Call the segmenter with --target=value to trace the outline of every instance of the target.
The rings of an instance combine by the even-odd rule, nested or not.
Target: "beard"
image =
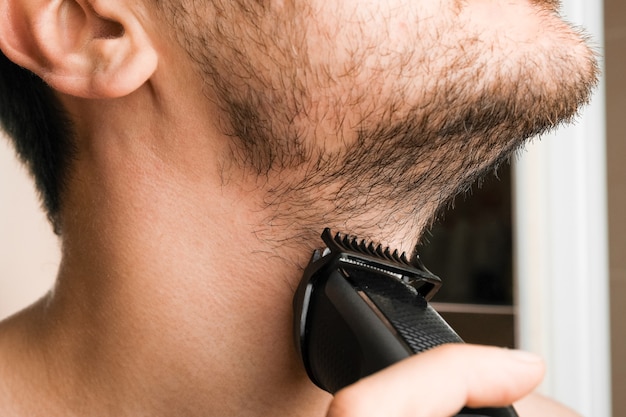
[[[206,95],[222,109],[222,128],[231,141],[229,154],[223,156],[222,176],[225,184],[240,171],[262,191],[261,209],[267,215],[255,234],[276,245],[314,245],[321,230],[327,226],[409,250],[445,203],[508,157],[527,140],[574,118],[582,104],[587,102],[597,78],[597,63],[581,35],[557,18],[554,1],[492,7],[509,7],[508,16],[525,23],[512,27],[506,22],[481,27],[480,13],[493,13],[467,3],[450,2],[448,8],[436,2],[417,2],[342,9],[343,5],[285,2],[281,7],[250,0],[189,5],[173,22],[182,44],[205,79]]]

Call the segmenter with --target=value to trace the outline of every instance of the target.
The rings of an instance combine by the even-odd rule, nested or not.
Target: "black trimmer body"
[[[424,267],[417,257],[409,261],[406,256],[346,235],[332,233],[327,228],[321,236],[328,248],[315,251],[294,297],[294,327],[296,344],[310,379],[321,388],[333,394],[342,388],[405,358],[445,343],[463,343],[461,339],[428,302],[440,287],[441,281]],[[466,407],[456,416],[517,417],[513,407],[472,409]]]

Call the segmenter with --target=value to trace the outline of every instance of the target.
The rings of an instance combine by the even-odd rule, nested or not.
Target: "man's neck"
[[[279,415],[292,416],[323,415],[331,397],[310,383],[295,351],[292,332],[292,296],[312,250],[322,244],[317,236],[325,225],[356,233],[356,225],[368,225],[368,230],[379,230],[381,241],[407,251],[416,232],[405,216],[415,216],[413,207],[389,217],[370,209],[362,219],[343,209],[343,218],[337,217],[332,197],[337,191],[327,182],[311,189],[307,201],[316,201],[314,193],[325,193],[328,206],[302,207],[302,201],[278,202],[269,189],[289,190],[299,178],[283,171],[260,178],[240,168],[232,158],[231,137],[223,136],[214,121],[207,121],[205,116],[218,110],[207,109],[203,92],[189,90],[188,74],[154,84],[116,102],[87,103],[74,98],[63,103],[75,115],[75,129],[80,140],[63,200],[61,226],[63,235],[62,262],[56,286],[47,298],[0,327],[0,389],[17,407],[31,407],[35,392],[41,407],[21,409],[13,415],[72,415],[88,410],[90,415],[237,415],[242,416]],[[306,230],[298,229],[299,223],[270,211],[307,210]],[[128,118],[128,109],[143,109],[136,118]],[[164,102],[161,95],[174,98]],[[10,400],[0,397],[0,405]],[[177,102],[179,96],[190,102]]]
[[[91,415],[241,415],[310,415],[326,408],[330,396],[310,384],[293,345],[291,297],[309,253],[275,253],[252,234],[250,225],[259,220],[250,214],[255,200],[219,185],[195,183],[188,177],[173,182],[158,174],[169,167],[141,161],[142,174],[127,182],[130,173],[118,165],[105,171],[83,170],[79,159],[77,168],[81,173],[66,201],[72,209],[63,224],[63,258],[55,290],[45,299],[10,322],[11,331],[0,332],[0,349],[12,352],[12,364],[1,364],[0,371],[12,374],[13,386],[22,386],[19,404],[32,406],[25,400],[37,391],[42,410],[27,409],[23,414],[32,415],[45,410],[45,415],[73,415],[88,409]],[[207,187],[206,201],[199,202],[202,188]],[[85,160],[84,164],[96,168],[100,161]]]

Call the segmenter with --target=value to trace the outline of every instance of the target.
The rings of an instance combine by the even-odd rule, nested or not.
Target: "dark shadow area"
[[[427,235],[418,251],[426,267],[443,280],[443,286],[434,299],[438,302],[471,304],[512,305],[513,299],[511,193],[511,170],[508,164],[499,169],[497,177],[490,175],[484,181],[481,187],[475,186],[471,194],[458,196],[453,207],[445,212]]]

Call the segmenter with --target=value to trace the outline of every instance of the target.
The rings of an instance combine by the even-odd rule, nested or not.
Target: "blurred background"
[[[43,295],[51,286],[54,280],[60,257],[58,242],[44,213],[41,209],[33,184],[24,167],[16,160],[14,152],[6,139],[0,131],[0,317],[4,317],[24,307]]]
[[[529,147],[512,166],[502,167],[467,196],[459,196],[427,236],[419,251],[426,266],[442,278],[444,285],[435,299],[436,306],[467,341],[505,346],[517,346],[542,353],[549,362],[548,374],[542,390],[590,417],[626,416],[626,326],[620,324],[626,313],[626,247],[626,3],[621,0],[564,0],[564,13],[570,19],[590,29],[604,58],[605,72],[603,88],[575,127],[564,129]],[[53,284],[60,257],[58,243],[40,207],[32,184],[4,137],[0,137],[0,319],[14,313],[43,295]]]

